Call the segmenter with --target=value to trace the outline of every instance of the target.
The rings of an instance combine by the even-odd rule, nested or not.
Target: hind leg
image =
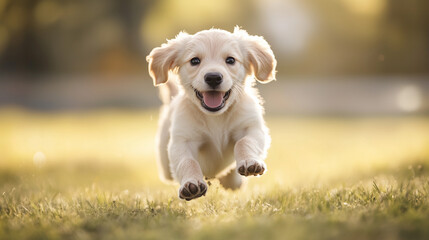
[[[168,143],[170,139],[169,129],[170,125],[168,104],[161,107],[159,127],[156,139],[156,150],[157,160],[159,175],[162,180],[173,180],[169,164],[169,160],[167,150]]]
[[[232,169],[231,171],[226,174],[226,175],[219,178],[220,184],[226,189],[236,190],[240,188],[243,182],[243,177],[237,173],[238,172],[234,170],[236,169]]]

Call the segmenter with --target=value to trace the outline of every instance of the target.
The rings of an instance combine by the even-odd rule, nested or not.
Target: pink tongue
[[[211,108],[215,108],[219,107],[222,103],[223,99],[223,93],[218,91],[210,91],[206,92],[202,92],[204,104]]]

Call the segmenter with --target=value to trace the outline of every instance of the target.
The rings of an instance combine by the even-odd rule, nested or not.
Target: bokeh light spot
[[[422,94],[420,90],[417,86],[412,85],[408,85],[404,87],[403,87],[398,91],[397,96],[397,104],[399,108],[403,111],[408,112],[412,112],[417,110],[421,107],[422,103]]]

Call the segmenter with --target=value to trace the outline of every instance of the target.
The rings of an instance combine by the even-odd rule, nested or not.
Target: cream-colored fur
[[[255,78],[261,82],[269,82],[275,78],[276,61],[270,46],[262,37],[249,35],[237,27],[233,33],[217,29],[204,30],[193,35],[183,33],[159,47],[153,49],[147,59],[149,63],[149,71],[155,85],[161,88],[161,98],[164,103],[161,109],[159,130],[157,137],[157,152],[160,175],[163,179],[180,182],[179,197],[188,200],[205,195],[207,188],[204,178],[218,178],[224,187],[234,189],[239,188],[242,182],[242,176],[262,175],[267,168],[264,162],[270,143],[270,138],[263,117],[263,109],[259,95],[254,87]],[[212,90],[204,80],[204,75],[209,72],[222,73],[223,80],[216,90],[223,92],[231,91],[223,108],[215,112],[209,111],[202,106],[202,100],[197,97],[195,90],[202,92]],[[202,61],[196,66],[190,64],[190,59],[197,57]],[[235,64],[226,64],[225,59],[232,56],[235,60]]]

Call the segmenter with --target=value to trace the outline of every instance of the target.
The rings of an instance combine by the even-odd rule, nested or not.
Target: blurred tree
[[[140,19],[150,8],[154,1],[125,0],[121,1],[103,0],[92,1],[78,0],[2,0],[0,7],[0,41],[1,45],[0,52],[0,68],[1,72],[18,73],[75,73],[111,71],[111,68],[119,67],[121,71],[139,71],[145,63],[140,36]],[[117,61],[112,65],[105,62],[113,62],[107,58],[119,58],[122,62]]]
[[[44,51],[40,47],[40,43],[37,38],[35,23],[32,18],[32,12],[38,1],[18,0],[1,0],[0,25],[3,30],[3,35],[7,37],[7,41],[2,44],[4,45],[0,50],[0,70],[8,72],[18,72],[22,73],[33,72],[37,72],[42,69],[46,69],[49,65],[48,59]]]
[[[373,70],[381,73],[404,74],[429,74],[429,16],[427,13],[429,6],[429,1],[411,0],[405,1],[395,0],[391,0],[387,6],[385,13],[382,18],[378,34],[379,39],[377,43],[377,48],[379,52],[380,60],[384,63]]]
[[[429,7],[428,1],[412,0],[407,1],[393,0],[268,0],[206,1],[140,0],[0,0],[0,72],[16,74],[106,74],[129,74],[144,73],[146,69],[145,56],[150,49],[163,43],[166,38],[172,38],[181,30],[192,32],[213,27],[218,27],[230,30],[236,25],[242,26],[252,34],[264,35],[272,45],[279,63],[280,72],[295,75],[363,75],[386,74],[429,74],[429,16],[426,12]]]

